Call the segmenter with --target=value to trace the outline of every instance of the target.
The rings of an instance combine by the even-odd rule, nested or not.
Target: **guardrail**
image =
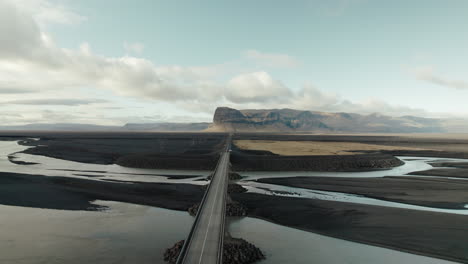
[[[194,222],[187,238],[186,239],[176,262],[176,264],[182,264],[184,261],[188,247],[190,246],[193,235],[199,223],[199,220],[202,209],[204,206],[207,195],[208,194],[212,184],[211,184],[216,173],[222,160],[223,154],[227,152],[230,148],[231,136],[228,136],[225,150],[221,152],[219,160],[214,170],[213,169],[212,177],[204,194],[199,207],[196,214]],[[222,263],[222,253],[223,243],[220,243],[221,251],[218,251],[218,259],[219,263]],[[224,236],[224,225],[225,215],[223,215],[222,236]],[[224,201],[224,212],[226,205]],[[223,198],[226,199],[226,193]],[[219,240],[223,242],[223,239]]]
[[[221,231],[219,235],[220,237],[220,242],[218,250],[218,263],[221,264],[223,263],[224,240],[225,228],[225,221],[226,213],[224,213],[222,216],[222,220]],[[225,186],[224,186],[226,191],[224,192],[223,199],[224,203],[223,204],[223,210],[221,211],[226,212],[226,206],[227,190],[227,186],[229,183],[229,179],[225,182]],[[227,151],[228,159],[228,165],[227,163],[228,169],[228,174],[229,172],[229,157],[230,153],[228,152]],[[229,177],[229,173],[227,176]],[[229,152],[229,147],[228,150]]]

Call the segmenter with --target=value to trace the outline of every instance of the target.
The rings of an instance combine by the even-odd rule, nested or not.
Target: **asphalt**
[[[226,196],[228,180],[229,154],[230,156],[229,146],[221,156],[216,170],[212,178],[211,185],[207,193],[203,204],[198,215],[198,219],[193,228],[193,233],[187,245],[185,255],[181,263],[192,264],[212,264],[219,263],[221,259],[224,233],[224,225]]]

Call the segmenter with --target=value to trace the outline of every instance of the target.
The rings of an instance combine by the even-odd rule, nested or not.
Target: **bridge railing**
[[[199,223],[201,212],[204,206],[207,195],[208,194],[211,187],[213,181],[213,177],[214,177],[219,166],[222,161],[222,157],[226,151],[222,151],[220,157],[212,174],[212,176],[207,188],[200,203],[194,222],[190,231],[189,234],[186,239],[176,262],[176,264],[180,264],[184,263],[185,255],[186,257],[187,250],[189,247],[194,233]],[[223,214],[222,234],[224,235],[224,221],[225,217]],[[220,263],[222,263],[222,250],[221,250],[219,256]],[[228,142],[225,144],[230,144],[230,140],[228,138]],[[222,249],[223,246],[221,244],[221,249]]]
[[[224,187],[226,191],[224,192],[223,199],[223,207],[222,211],[225,212],[222,214],[221,231],[219,235],[219,242],[220,240],[218,251],[218,263],[223,263],[224,239],[225,229],[226,206],[227,189],[227,185],[229,184],[229,179],[227,179]],[[228,160],[228,174],[229,172],[229,158]],[[230,153],[225,154],[229,157]],[[229,173],[227,176],[229,177]]]

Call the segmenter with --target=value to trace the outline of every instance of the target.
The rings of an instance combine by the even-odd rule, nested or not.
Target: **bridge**
[[[225,212],[228,180],[229,159],[231,144],[231,136],[229,135],[226,141],[225,146],[204,196],[198,210],[194,223],[187,239],[186,239],[177,261],[177,264],[222,264],[225,217]]]

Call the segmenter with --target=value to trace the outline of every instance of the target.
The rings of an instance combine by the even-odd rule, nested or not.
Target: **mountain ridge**
[[[376,133],[445,133],[468,132],[468,120],[428,118],[413,116],[404,116],[396,117],[388,116],[377,113],[366,115],[351,113],[340,112],[336,113],[289,109],[249,109],[241,110],[225,107],[218,107],[215,112],[213,120],[213,125],[208,129],[211,131],[226,131],[249,132],[253,131],[264,132],[349,132]]]
[[[0,130],[7,131],[19,130],[36,131],[120,131],[127,132],[131,131],[166,132],[225,132],[229,131],[238,132],[287,132],[338,133],[468,133],[468,120],[464,119],[434,118],[428,118],[408,115],[395,117],[375,113],[366,115],[353,113],[339,112],[324,112],[292,109],[288,108],[280,109],[243,109],[239,110],[227,107],[218,107],[213,116],[213,122],[177,123],[173,122],[139,123],[128,123],[122,126],[109,126],[89,124],[61,123],[41,123],[11,126],[0,126]]]

